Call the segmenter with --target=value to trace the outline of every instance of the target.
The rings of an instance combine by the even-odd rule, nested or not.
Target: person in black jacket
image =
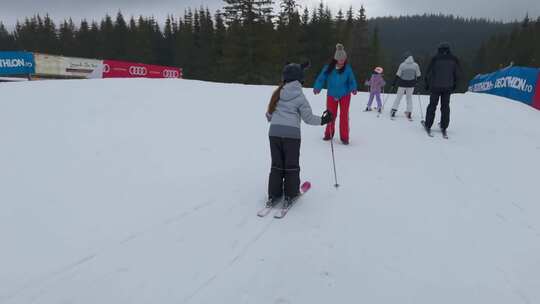
[[[451,53],[449,44],[444,42],[439,45],[438,54],[433,57],[427,69],[425,78],[426,86],[426,90],[430,92],[430,102],[426,111],[426,118],[424,126],[428,132],[430,132],[435,116],[436,109],[440,98],[441,101],[441,119],[440,124],[441,130],[445,136],[450,120],[450,96],[456,89],[458,81],[458,77],[460,72],[460,66],[458,58]]]

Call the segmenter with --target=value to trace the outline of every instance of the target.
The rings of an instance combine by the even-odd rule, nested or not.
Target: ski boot
[[[266,208],[272,208],[278,203],[281,198],[282,197],[277,198],[271,197],[269,197],[265,205]]]
[[[410,121],[412,121],[412,113],[410,112],[405,112],[405,114],[406,118]]]
[[[365,107],[367,108],[363,111],[366,112],[372,111],[371,107],[367,106],[369,107]]]
[[[391,118],[394,119],[397,111],[396,109],[392,109],[391,112]]]
[[[283,209],[287,209],[291,207],[292,203],[294,202],[294,198],[286,197],[285,198],[283,204]]]
[[[433,134],[431,132],[431,128],[427,127],[425,123],[425,121],[421,121],[421,123],[424,129],[428,135],[428,136],[433,137]]]

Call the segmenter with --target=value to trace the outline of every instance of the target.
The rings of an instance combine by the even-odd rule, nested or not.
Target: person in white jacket
[[[402,97],[406,93],[407,107],[405,114],[408,119],[412,119],[412,115],[413,105],[412,96],[414,92],[414,89],[417,84],[418,80],[421,75],[420,67],[414,60],[413,56],[408,56],[403,63],[401,63],[397,72],[392,87],[398,87],[396,99],[395,100],[391,112],[391,117],[394,117],[399,107]]]

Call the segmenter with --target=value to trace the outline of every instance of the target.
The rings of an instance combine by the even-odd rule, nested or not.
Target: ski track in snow
[[[76,268],[96,258],[97,256],[106,254],[109,251],[114,250],[119,246],[113,246],[109,248],[104,248],[97,252],[97,253],[86,256],[72,263],[62,267],[57,270],[38,279],[25,283],[22,288],[6,295],[0,295],[0,299],[6,300],[10,300],[26,291],[34,289],[38,289],[44,284],[64,275],[69,272],[76,270]],[[186,217],[191,215],[202,209],[207,207],[215,203],[215,199],[207,202],[197,205],[190,210],[173,217],[163,220],[160,225],[157,225],[144,231],[130,234],[128,237],[118,242],[118,245],[122,246],[144,235],[157,230],[162,226],[171,224],[180,221]]]
[[[262,238],[263,236],[268,230],[276,219],[271,219],[263,228],[260,232],[256,234],[253,238],[246,243],[237,255],[232,258],[229,262],[219,273],[215,273],[196,289],[185,298],[182,303],[188,303],[196,296],[205,289],[209,287],[218,277],[219,275],[225,273],[229,268],[233,267],[236,262],[240,259],[248,252],[249,248]]]

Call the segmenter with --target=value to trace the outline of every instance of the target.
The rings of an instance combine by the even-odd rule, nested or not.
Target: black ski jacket
[[[425,78],[427,89],[432,89],[434,88],[444,90],[455,90],[458,82],[458,78],[461,70],[458,58],[449,52],[445,53],[439,53],[433,57],[427,69]]]

